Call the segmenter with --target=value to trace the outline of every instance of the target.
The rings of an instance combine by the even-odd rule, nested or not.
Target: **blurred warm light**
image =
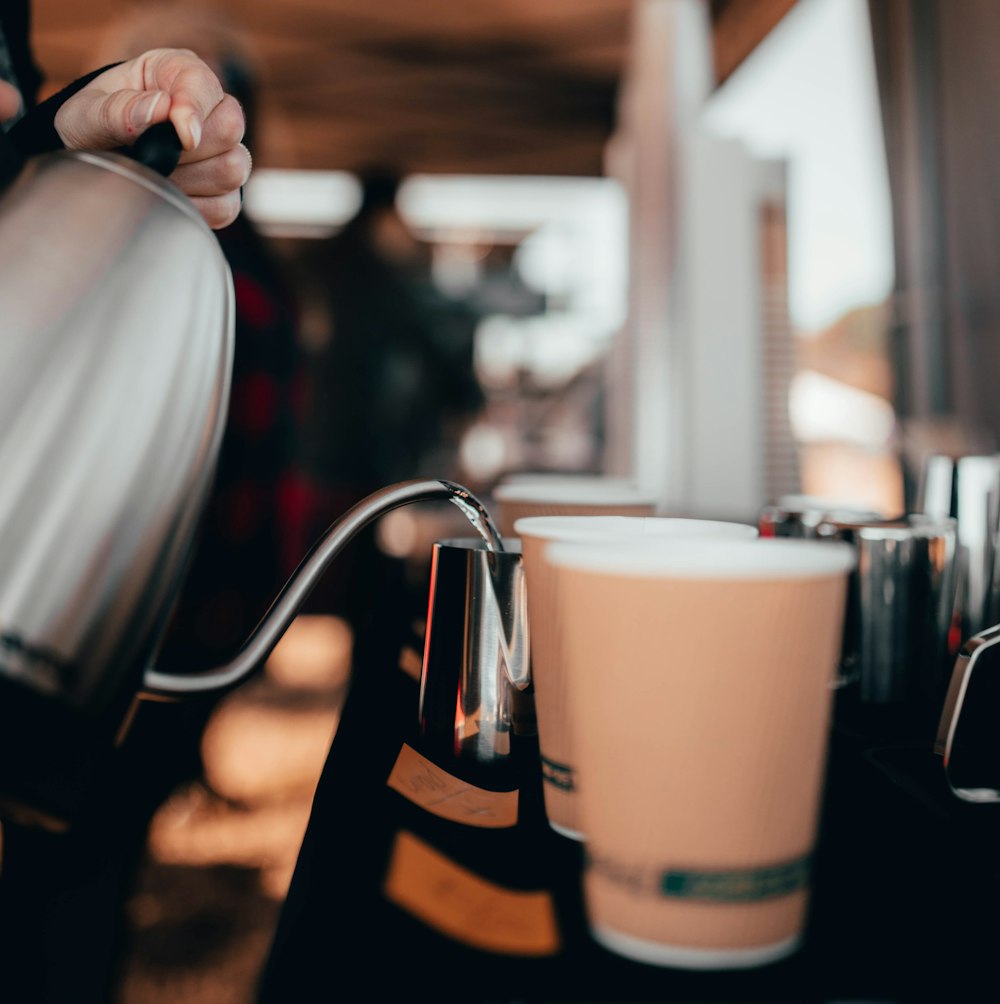
[[[155,815],[150,828],[148,848],[151,859],[159,864],[203,868],[234,866],[256,870],[262,893],[278,902],[286,896],[311,811],[313,795],[339,721],[340,708],[351,669],[352,635],[347,623],[336,617],[302,614],[294,620],[267,662],[265,676],[228,696],[215,711],[202,736],[203,780],[177,789]],[[130,904],[130,914],[135,925],[150,928],[160,921],[156,899],[139,895]]]
[[[492,234],[504,237],[521,236],[545,224],[583,218],[623,209],[625,196],[620,185],[612,179],[573,177],[413,175],[400,187],[399,210],[415,228],[422,231],[470,231],[479,235]]]
[[[414,515],[409,511],[397,509],[379,520],[376,530],[376,537],[379,548],[388,555],[399,558],[407,557],[415,552],[419,538],[418,524]]]
[[[442,239],[432,247],[432,276],[437,287],[448,296],[460,298],[470,293],[479,281],[481,277],[483,261],[492,245],[488,242],[480,243],[474,240]]]
[[[281,804],[252,809],[237,809],[215,800],[202,788],[192,787],[176,794],[163,808],[156,818],[150,833],[150,849],[157,860],[169,864],[202,866],[224,864],[257,867],[284,853],[281,849],[289,836],[299,841],[308,819],[309,805]]]
[[[521,276],[527,284],[538,291],[551,295],[564,295],[569,293],[576,283],[579,270],[576,259],[579,253],[575,246],[575,234],[564,226],[549,224],[536,230],[522,241],[516,252],[514,262]]]
[[[477,374],[484,387],[497,390],[516,387],[520,362],[524,353],[522,348],[523,330],[507,316],[491,315],[482,319],[475,330],[474,357]]]
[[[544,233],[543,241],[554,237],[562,249],[598,279],[597,289],[608,288],[599,281],[601,268],[611,268],[612,287],[624,284],[624,263],[620,256],[625,242],[626,196],[618,181],[607,178],[573,177],[413,175],[401,184],[398,202],[401,215],[421,235],[453,246],[476,245],[479,259],[494,240],[519,242],[538,229]],[[244,204],[247,215],[266,228],[297,225],[336,229],[352,217],[360,204],[360,184],[353,174],[343,171],[257,169],[246,187]]]
[[[267,894],[279,899],[284,896],[308,821],[311,805],[310,800],[286,801],[257,807],[237,809],[214,798],[200,785],[194,785],[176,793],[161,809],[153,821],[149,837],[149,852],[154,859],[163,864],[203,867],[229,865],[263,869],[262,886]],[[147,910],[146,923],[152,922]]]
[[[266,702],[232,701],[221,705],[208,723],[202,739],[205,778],[211,789],[224,798],[241,803],[253,803],[268,799],[281,799],[295,793],[313,793],[339,720],[339,710],[335,705],[307,708],[274,706]]]
[[[552,314],[545,316],[525,319],[526,335],[525,346],[527,350],[525,364],[541,385],[556,386],[566,383],[582,370],[601,359],[608,348],[607,336],[612,333],[591,330],[577,318],[566,314]]]
[[[355,214],[360,204],[360,186],[355,176],[345,171],[324,171],[257,169],[253,174],[244,191],[244,211],[264,228],[305,226],[335,229],[341,226]]]
[[[411,646],[404,646],[400,652],[399,669],[415,680],[419,682],[422,676],[423,662],[422,654]]]
[[[421,563],[430,562],[434,542],[443,539],[465,536],[471,533],[469,521],[457,507],[446,502],[442,507],[401,508],[388,513],[379,520],[376,529],[376,541],[381,551],[395,558],[413,560]],[[414,627],[415,632],[422,631],[419,627]]]
[[[261,869],[260,886],[265,895],[278,902],[283,902],[287,895],[295,870],[297,862],[297,855],[295,856],[286,856],[284,859],[268,863]]]
[[[474,479],[481,481],[490,481],[496,478],[504,468],[507,454],[504,432],[500,429],[485,423],[476,423],[465,432],[460,444],[460,460],[463,467]]]
[[[546,431],[545,441],[546,455],[554,467],[569,469],[584,469],[596,460],[594,440],[589,431],[570,421],[559,422],[555,420]]]
[[[270,656],[266,665],[267,676],[280,685],[292,688],[331,691],[346,684],[349,675],[353,639],[350,626],[343,619],[325,615],[299,615],[292,623]]]
[[[902,477],[898,460],[891,454],[842,443],[830,442],[807,444],[802,447],[800,460],[802,485],[806,494],[831,500],[841,505],[873,510],[888,518],[898,516],[905,511]]]
[[[584,319],[573,314],[553,312],[524,318],[496,315],[485,317],[477,327],[475,338],[475,365],[484,385],[497,389],[514,386],[520,378],[529,378],[541,387],[558,387],[568,382],[578,373],[604,356],[608,348],[613,331],[602,328],[595,329]]]
[[[884,398],[845,384],[815,372],[803,370],[793,378],[790,390],[789,407],[793,431],[799,442],[836,441],[876,449],[885,448],[891,444],[896,425],[893,407]]]

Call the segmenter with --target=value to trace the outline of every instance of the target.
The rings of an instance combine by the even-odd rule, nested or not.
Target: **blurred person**
[[[396,204],[403,175],[392,166],[368,165],[356,172],[361,188],[360,207],[351,221],[318,248],[313,265],[327,308],[330,336],[309,360],[300,459],[303,478],[303,544],[362,498],[392,483],[419,477],[455,477],[458,472],[458,449],[463,430],[486,402],[473,366],[473,338],[479,315],[460,301],[444,298],[431,280],[429,246],[412,233]],[[369,527],[331,569],[309,601],[311,609],[339,614],[348,620],[356,635],[365,629],[370,615],[380,620],[395,615],[386,598],[405,588],[403,563],[380,552],[374,527]]]
[[[111,149],[130,144],[150,126],[170,119],[183,148],[179,164],[170,177],[192,200],[210,226],[216,229],[230,224],[240,212],[242,187],[250,177],[251,161],[249,152],[243,144],[244,118],[236,99],[226,94],[217,76],[193,52],[155,47],[125,61],[90,72],[40,104],[36,98],[42,79],[30,48],[30,6],[27,0],[5,0],[0,20],[0,189],[10,183],[28,157],[57,149]]]

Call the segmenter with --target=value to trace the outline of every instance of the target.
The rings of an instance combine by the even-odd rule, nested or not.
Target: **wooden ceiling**
[[[216,0],[211,6],[237,34],[240,51],[251,61],[259,77],[260,106],[254,148],[257,167],[348,169],[373,161],[395,164],[407,172],[569,175],[602,174],[603,148],[614,126],[618,83],[626,57],[632,0],[267,0]],[[135,0],[34,0],[34,48],[51,90],[122,52],[122,44],[199,46],[199,37],[170,3]],[[710,0],[713,24],[728,27],[714,39],[720,82],[795,0]],[[193,5],[202,21],[210,5]],[[123,34],[123,24],[146,22]]]

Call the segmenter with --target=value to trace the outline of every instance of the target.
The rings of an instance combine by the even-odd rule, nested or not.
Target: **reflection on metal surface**
[[[32,160],[0,205],[0,466],[5,486],[0,497],[0,630],[7,641],[0,655],[0,674],[90,713],[99,714],[121,697],[121,682],[150,656],[182,575],[199,515],[212,478],[228,400],[233,342],[232,279],[216,239],[190,202],[169,182],[122,156],[65,151]]]
[[[818,538],[844,541],[855,546],[858,564],[850,576],[842,658],[843,682],[857,687],[862,702],[870,704],[929,703],[936,700],[943,687],[950,659],[949,645],[955,596],[957,537],[955,519],[915,515],[895,520],[867,521],[863,520],[829,521],[817,527]]]
[[[423,735],[433,748],[481,764],[503,764],[512,753],[511,736],[521,731],[533,732],[532,696],[530,692],[530,662],[525,582],[519,542],[511,542],[511,550],[492,553],[476,539],[455,539],[436,542],[432,556],[429,608],[420,691],[420,722]]]
[[[963,801],[974,803],[1000,803],[1000,743],[997,739],[996,721],[1000,705],[1000,626],[995,626],[976,635],[965,644],[956,661],[940,722],[934,751],[942,755],[947,782],[953,794]]]
[[[957,600],[962,640],[969,639],[1000,619],[996,585],[997,537],[1000,526],[1000,455],[966,456],[956,458],[936,453],[926,458],[923,465],[916,506],[917,511],[933,516],[950,516],[957,519],[959,551],[959,592]]]

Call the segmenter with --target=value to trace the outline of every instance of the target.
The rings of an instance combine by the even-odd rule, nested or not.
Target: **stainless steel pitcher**
[[[958,588],[956,598],[956,610],[961,638],[964,642],[997,623],[1000,617],[1000,584],[995,580],[1000,529],[1000,454],[952,457],[944,454],[933,454],[925,457],[921,469],[915,510],[933,517],[953,517],[958,523]]]
[[[842,683],[854,688],[862,705],[925,705],[935,715],[939,709],[952,659],[949,648],[956,583],[957,530],[954,518],[912,514],[893,520],[831,520],[817,526],[817,538],[850,543],[857,552],[857,565],[850,576],[841,663]]]
[[[504,551],[491,550],[482,538],[456,538],[433,544],[427,621],[419,700],[420,730],[429,751],[476,766],[508,766],[514,734],[532,735],[536,732],[530,687],[529,642],[525,578],[519,540],[511,540]]]

